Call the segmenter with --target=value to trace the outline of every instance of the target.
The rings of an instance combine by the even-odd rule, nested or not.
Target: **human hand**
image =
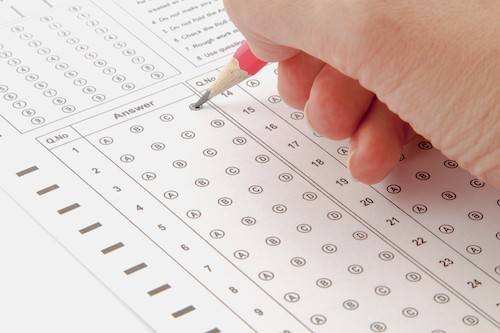
[[[333,0],[311,1],[287,0],[223,0],[230,17],[247,39],[254,53],[263,60],[279,62],[279,91],[286,103],[298,109],[304,109],[311,127],[321,135],[334,139],[351,138],[348,167],[352,176],[365,183],[375,183],[385,178],[398,162],[404,145],[416,132],[428,139],[448,157],[455,160],[464,168],[495,187],[500,188],[500,6],[497,0],[475,1],[458,0],[449,2],[427,0],[379,1],[362,0],[352,1]]]

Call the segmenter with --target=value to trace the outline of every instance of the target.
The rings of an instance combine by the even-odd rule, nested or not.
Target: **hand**
[[[404,145],[416,132],[428,139],[448,157],[455,160],[464,168],[488,183],[500,188],[500,3],[495,0],[457,0],[450,2],[426,0],[391,1],[387,0],[310,0],[224,0],[227,12],[247,39],[254,53],[263,60],[279,63],[279,91],[286,102],[294,108],[304,109],[311,127],[323,136],[334,139],[350,138],[350,149],[348,167],[353,177],[365,183],[375,183],[383,179],[397,164]]]

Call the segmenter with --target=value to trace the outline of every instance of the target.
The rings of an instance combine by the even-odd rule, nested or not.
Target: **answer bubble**
[[[23,33],[19,35],[19,38],[22,40],[29,40],[33,38],[33,34],[29,33]]]
[[[59,63],[54,66],[56,68],[54,69],[61,70],[65,70],[69,68],[69,65],[66,63]]]
[[[386,296],[390,294],[391,290],[386,286],[377,286],[375,289],[375,293],[380,296]]]
[[[106,75],[114,75],[116,72],[116,68],[112,67],[108,67],[103,69],[103,73]]]
[[[102,102],[106,100],[106,96],[101,94],[95,94],[97,95],[93,95],[92,100],[96,102]]]
[[[145,72],[149,72],[153,71],[155,67],[153,65],[149,64],[145,64],[141,66],[141,70]]]
[[[258,275],[261,280],[265,281],[269,281],[273,280],[275,276],[273,272],[269,271],[262,271],[264,272],[260,272],[259,275]]]
[[[468,315],[464,317],[463,318],[463,323],[468,326],[474,326],[478,324],[479,323],[479,319],[476,317],[472,315]]]
[[[347,310],[355,310],[359,308],[359,303],[357,301],[353,300],[347,300],[343,302],[343,307]]]
[[[44,123],[45,123],[45,118],[41,117],[35,117],[31,119],[32,124],[36,125],[40,125]]]
[[[113,34],[107,34],[109,35],[105,35],[104,40],[107,41],[115,41],[117,40],[117,36]]]
[[[350,272],[352,274],[361,274],[364,270],[362,266],[358,265],[350,265],[348,268],[348,272]]]
[[[296,267],[302,267],[306,265],[306,260],[304,258],[300,257],[295,257],[290,260],[290,262],[291,264]]]
[[[241,219],[241,223],[246,226],[252,226],[256,224],[257,222],[255,218],[253,217],[248,216]]]
[[[34,84],[34,86],[35,88],[40,90],[44,89],[48,87],[48,83],[44,81],[39,81]]]
[[[52,100],[52,102],[53,104],[58,105],[62,105],[66,103],[67,102],[65,98],[61,97],[57,97]]]
[[[83,12],[85,13],[79,13],[77,16],[78,19],[83,20],[87,19],[91,17],[91,14],[87,12]]]
[[[22,109],[26,107],[27,105],[28,104],[24,101],[21,100],[17,101],[12,104],[14,108],[18,109]]]
[[[45,48],[39,48],[37,51],[38,54],[41,55],[47,55],[51,53],[51,49],[47,48],[43,47]]]
[[[332,285],[332,281],[330,279],[326,278],[321,278],[316,281],[316,285],[321,288],[330,288]]]
[[[135,85],[132,83],[126,83],[122,84],[121,88],[126,91],[130,91],[135,89]]]
[[[273,212],[280,214],[285,213],[287,211],[287,207],[285,205],[281,204],[277,204],[272,207]]]
[[[164,77],[164,73],[160,72],[155,72],[151,74],[151,78],[156,80],[161,79]]]
[[[392,252],[388,251],[384,251],[379,253],[379,258],[384,261],[390,261],[394,259],[394,254]]]
[[[337,247],[335,245],[331,244],[326,244],[322,246],[322,251],[329,254],[334,253],[337,251]]]
[[[277,246],[281,244],[281,239],[277,237],[273,236],[269,237],[265,240],[265,242],[266,244],[270,246]]]
[[[276,95],[273,95],[268,98],[268,101],[273,104],[277,104],[282,102],[282,98],[280,96]],[[294,118],[293,114],[295,114],[294,112],[291,117],[292,119],[297,120],[297,118]],[[300,114],[299,112],[298,114]]]
[[[99,25],[99,21],[97,20],[88,20],[86,23],[87,26],[90,27],[95,27]]]
[[[171,190],[170,191],[166,191],[164,194],[164,197],[167,199],[172,200],[178,198],[179,195],[178,192]]]
[[[27,117],[31,117],[35,115],[36,113],[37,112],[33,109],[26,109],[21,112],[23,116]]]
[[[41,22],[46,23],[53,21],[53,17],[51,16],[45,15],[47,16],[42,16],[40,19]]]
[[[438,293],[440,294],[437,294],[433,297],[434,301],[440,304],[445,304],[449,302],[450,301],[450,297],[447,295],[442,293]]]
[[[14,93],[8,93],[4,95],[4,99],[7,101],[13,101],[17,99],[18,95]]]
[[[406,279],[411,282],[419,282],[422,278],[421,274],[420,274],[416,272],[410,272],[406,274]]]
[[[299,301],[300,299],[300,295],[297,293],[293,292],[289,292],[284,295],[284,299],[288,302],[291,303],[295,303]]]
[[[134,161],[135,159],[135,157],[133,155],[129,154],[125,154],[120,157],[120,160],[124,163],[130,163]]]
[[[206,187],[210,185],[210,183],[208,179],[202,178],[200,178],[195,181],[195,185],[199,187]]]
[[[99,27],[95,29],[95,32],[98,34],[104,34],[108,32],[108,28],[104,27]]]
[[[20,64],[21,64],[21,60],[17,58],[12,58],[7,61],[7,64],[11,66],[16,66]]]
[[[54,23],[49,24],[49,29],[53,30],[57,30],[61,29],[62,26],[61,23],[56,22]]]
[[[221,239],[225,237],[225,232],[223,230],[219,229],[215,229],[210,232],[210,236],[215,239]]]
[[[136,64],[140,64],[144,63],[145,59],[144,57],[140,56],[135,56],[137,57],[133,57],[131,61]]]
[[[378,333],[381,332],[385,332],[387,328],[386,324],[382,322],[375,322],[370,325],[370,329],[374,332]]]
[[[71,35],[71,31],[67,30],[61,30],[57,32],[57,35],[62,38],[63,38],[67,37]],[[66,42],[69,44],[72,44],[68,42],[68,39]]]
[[[125,50],[121,53],[125,56],[132,56],[136,54],[136,51],[133,49],[127,49]]]

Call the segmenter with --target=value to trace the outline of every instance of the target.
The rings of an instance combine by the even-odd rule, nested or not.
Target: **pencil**
[[[213,97],[225,91],[259,72],[267,63],[257,58],[252,52],[246,40],[237,50],[231,59],[223,69],[216,80],[211,86],[201,97],[197,102],[193,104],[193,108],[197,109]]]

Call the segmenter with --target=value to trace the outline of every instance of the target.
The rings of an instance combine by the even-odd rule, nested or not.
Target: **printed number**
[[[212,272],[212,270],[210,266],[211,265],[205,265],[204,268],[205,268],[210,272]]]
[[[321,159],[317,159],[311,162],[312,165],[317,167],[321,166],[325,164],[324,161],[321,160]]]
[[[257,315],[261,316],[265,313],[260,309],[256,309],[254,310]]]
[[[79,153],[79,150],[73,147],[72,150],[73,151],[77,153]]]
[[[297,141],[294,141],[290,143],[289,142],[288,147],[290,147],[294,149],[298,147],[299,147],[299,145]]]
[[[400,223],[400,221],[394,217],[390,218],[392,219],[387,219],[386,222],[389,223],[390,226],[394,226],[399,223]]]
[[[145,209],[141,206],[139,205],[136,205],[136,209],[137,211],[141,211]]]
[[[278,126],[274,124],[272,124],[272,123],[268,125],[264,128],[267,130],[272,131],[278,129]]]
[[[424,238],[419,237],[417,238],[412,240],[412,243],[416,244],[416,246],[420,246],[428,242],[423,239]]]
[[[476,279],[472,280],[474,281],[469,281],[466,283],[472,287],[470,288],[476,288],[481,285],[482,285],[482,283]]]
[[[120,192],[123,190],[121,188],[117,186],[113,186],[113,188],[116,192]]]
[[[444,258],[444,259],[439,261],[439,263],[443,265],[443,267],[448,267],[453,264],[455,263],[450,259],[448,258]]]
[[[370,198],[366,198],[362,200],[360,200],[360,204],[361,202],[365,208],[366,207],[374,203],[374,201]]]
[[[181,247],[184,251],[189,251],[190,248],[185,244],[182,244]]]
[[[222,93],[221,95],[225,97],[229,97],[233,95],[235,95],[230,91],[229,90],[227,91]]]
[[[344,178],[340,178],[340,179],[336,181],[336,184],[342,186],[349,184],[349,181],[348,180]]]
[[[229,286],[229,290],[234,293],[238,293],[238,289],[236,289],[236,288],[231,286],[230,288]]]
[[[256,110],[252,107],[248,107],[244,109],[243,108],[243,112],[247,114],[250,114],[255,112]]]
[[[99,174],[102,172],[100,170],[96,168],[92,168],[92,172],[95,174]]]
[[[166,231],[166,227],[162,224],[158,224],[157,226],[159,230],[164,231]]]

